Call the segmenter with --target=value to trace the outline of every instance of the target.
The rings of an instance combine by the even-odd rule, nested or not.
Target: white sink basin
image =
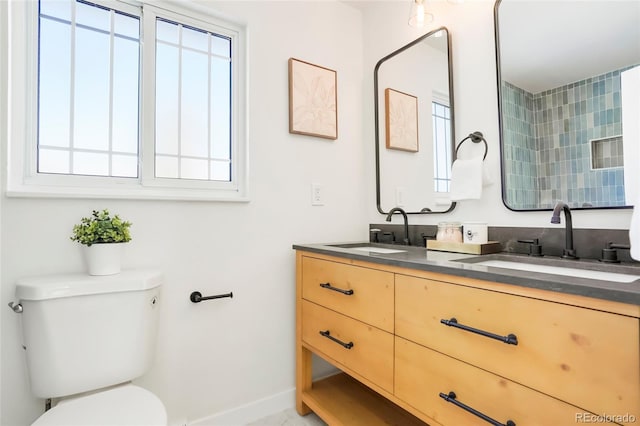
[[[384,254],[406,253],[408,250],[392,248],[382,247],[379,244],[373,243],[362,242],[360,243],[329,244],[330,246],[371,253]]]
[[[405,250],[401,250],[384,248],[380,247],[364,246],[360,246],[362,247],[349,247],[350,249],[368,252],[373,253],[385,254],[402,253],[407,251]]]
[[[610,281],[622,283],[629,283],[634,281],[640,279],[640,275],[636,275],[583,269],[576,268],[542,265],[501,260],[488,260],[484,261],[476,262],[472,264],[506,269],[526,271],[559,275],[599,280]]]

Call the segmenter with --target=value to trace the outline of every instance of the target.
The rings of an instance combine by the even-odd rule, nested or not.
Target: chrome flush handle
[[[15,313],[21,313],[23,312],[23,308],[21,304],[20,303],[16,304],[13,303],[15,302],[9,302],[8,305]]]

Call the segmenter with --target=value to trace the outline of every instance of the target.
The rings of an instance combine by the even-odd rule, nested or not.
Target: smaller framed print
[[[412,152],[418,152],[418,102],[417,97],[389,88],[385,89],[385,116],[386,138],[386,147],[389,149],[394,149]]]
[[[301,134],[336,140],[338,136],[337,113],[337,75],[336,71],[293,58],[289,58],[289,132],[295,134]]]

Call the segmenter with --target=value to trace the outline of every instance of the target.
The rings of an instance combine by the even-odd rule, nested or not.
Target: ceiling
[[[640,63],[640,0],[612,1],[603,0],[579,1],[503,0],[499,8],[499,29],[502,79],[533,93],[564,85],[626,66]]]
[[[502,0],[499,9],[501,68],[502,78],[527,91],[535,93],[578,81],[632,64],[640,64],[640,0]],[[387,4],[395,2],[409,10],[410,0],[340,0],[360,10],[375,8],[377,4]],[[465,7],[464,2],[456,7]]]

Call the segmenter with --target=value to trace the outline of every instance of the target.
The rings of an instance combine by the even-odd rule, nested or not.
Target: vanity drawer
[[[640,330],[637,318],[630,317],[534,299],[397,274],[395,283],[396,295],[396,315],[395,322],[397,335],[533,388],[562,400],[597,413],[628,413],[640,419]],[[469,326],[501,336],[516,335],[517,346],[455,327],[457,325]],[[440,321],[457,319],[457,323],[449,327]]]
[[[456,400],[503,424],[511,419],[517,426],[538,425],[542,426],[575,424],[591,415],[583,410],[496,375],[401,338],[396,337],[395,363],[396,367],[394,395],[445,426],[470,425],[488,425],[486,421],[441,397],[440,393],[447,395],[453,391]]]
[[[302,297],[306,299],[372,325],[389,332],[393,332],[393,320],[394,274],[387,272],[307,257],[304,257],[302,263]]]
[[[389,392],[393,392],[393,335],[310,302],[302,300],[302,340],[317,350],[364,377]],[[347,348],[340,343],[320,334],[329,331],[329,336],[345,344],[351,343],[353,347]]]

